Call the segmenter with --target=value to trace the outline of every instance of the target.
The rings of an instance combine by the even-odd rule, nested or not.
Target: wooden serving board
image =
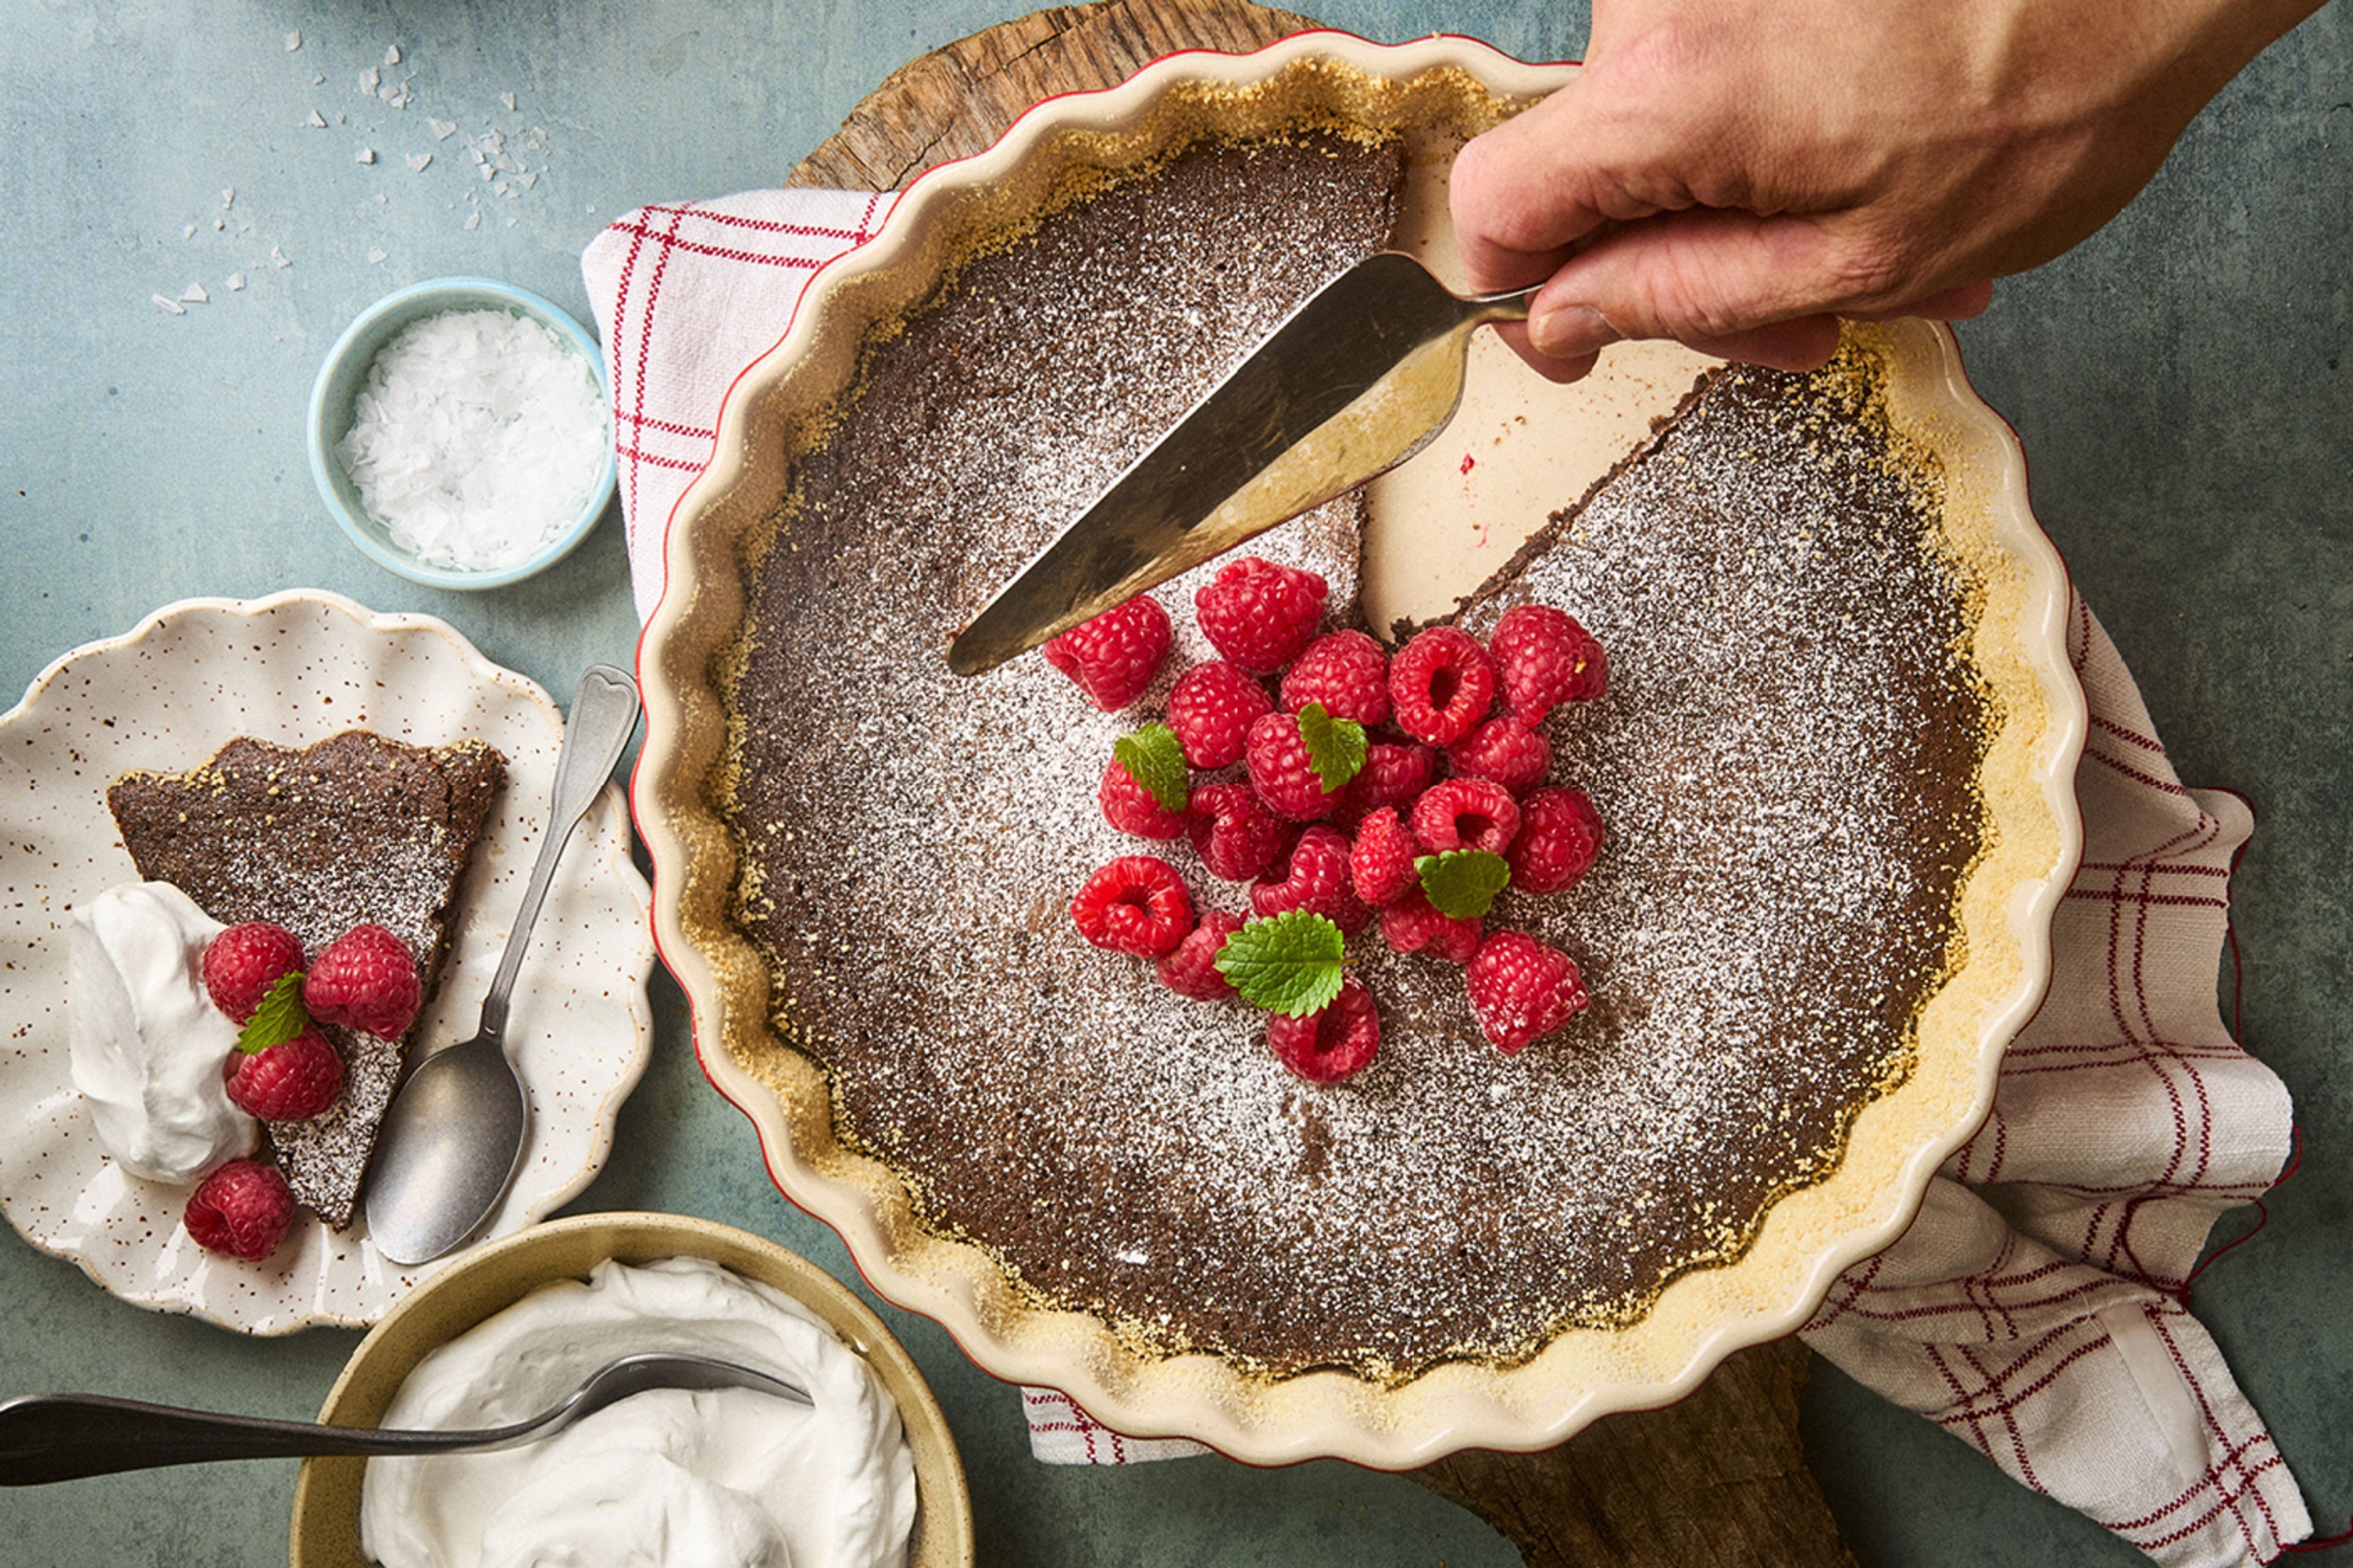
[[[1565,1445],[1535,1456],[1470,1450],[1409,1474],[1417,1481],[1473,1510],[1517,1544],[1530,1568],[1854,1568],[1803,1455],[1797,1433],[1798,1400],[1810,1357],[1796,1340],[1788,1340],[1735,1354],[1688,1399],[1664,1409],[1607,1416]],[[933,165],[985,150],[1029,105],[1055,94],[1113,86],[1161,55],[1197,47],[1240,53],[1317,25],[1304,16],[1238,0],[1101,0],[1047,8],[955,42],[902,66],[854,108],[839,131],[795,167],[787,184],[860,190],[896,190]]]

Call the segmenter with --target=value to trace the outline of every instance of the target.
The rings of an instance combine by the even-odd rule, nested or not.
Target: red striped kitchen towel
[[[2231,869],[2253,821],[2237,797],[2179,785],[2114,645],[2078,600],[2069,646],[2090,700],[2092,736],[2077,776],[2085,829],[2084,861],[2054,921],[2055,978],[2044,1005],[2008,1054],[1993,1118],[1936,1180],[1918,1221],[1894,1247],[1848,1272],[1805,1332],[1807,1342],[1856,1378],[1972,1444],[2021,1481],[2084,1511],[2170,1568],[2213,1568],[2268,1561],[2311,1529],[2299,1491],[2266,1430],[2184,1301],[2187,1279],[2216,1217],[2266,1190],[2290,1152],[2290,1102],[2277,1078],[2235,1045],[2216,1004]],[[659,595],[662,534],[672,505],[710,455],[720,399],[738,371],[779,337],[814,267],[873,234],[893,198],[849,192],[773,191],[634,211],[602,232],[584,255],[584,275],[606,339],[634,587],[641,617]],[[1121,1463],[1206,1451],[1189,1441],[1129,1439],[1103,1427],[1060,1393],[1024,1390],[1034,1454],[1046,1462]]]

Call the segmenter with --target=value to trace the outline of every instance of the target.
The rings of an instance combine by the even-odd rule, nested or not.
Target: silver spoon
[[[476,1036],[436,1053],[418,1065],[386,1110],[369,1174],[365,1210],[370,1238],[381,1255],[398,1265],[420,1264],[450,1250],[479,1228],[501,1201],[521,1157],[527,1111],[525,1092],[506,1054],[504,1034],[509,999],[533,928],[565,844],[607,781],[638,721],[640,696],[631,677],[617,668],[597,664],[585,673],[575,694],[556,767],[551,817],[498,970],[486,996]]]
[[[347,1427],[209,1413],[103,1396],[58,1394],[24,1395],[0,1401],[0,1486],[26,1486],[185,1463],[314,1456],[423,1456],[515,1447],[553,1435],[599,1410],[638,1393],[666,1388],[702,1391],[743,1387],[813,1407],[813,1398],[800,1384],[761,1371],[698,1354],[640,1354],[608,1363],[551,1408],[518,1423],[485,1429],[431,1431]]]

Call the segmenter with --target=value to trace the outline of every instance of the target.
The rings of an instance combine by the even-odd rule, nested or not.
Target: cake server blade
[[[1306,300],[1000,591],[949,645],[948,663],[960,675],[976,675],[1402,462],[1426,446],[1447,425],[1461,399],[1470,332],[1482,322],[1525,320],[1534,290],[1474,298],[1457,297],[1409,255],[1383,251],[1354,266]]]

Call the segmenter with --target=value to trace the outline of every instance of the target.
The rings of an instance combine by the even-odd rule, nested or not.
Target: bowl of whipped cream
[[[554,1220],[485,1247],[427,1280],[382,1320],[356,1349],[319,1416],[338,1425],[431,1428],[496,1426],[545,1408],[607,1362],[647,1352],[697,1352],[758,1367],[808,1389],[809,1407],[749,1390],[652,1390],[624,1400],[541,1442],[505,1451],[423,1458],[305,1460],[296,1485],[290,1568],[489,1568],[548,1562],[664,1561],[662,1542],[694,1542],[694,1562],[733,1568],[948,1568],[975,1562],[973,1521],[962,1467],[945,1420],[912,1359],[864,1302],[807,1260],[755,1235],[669,1214],[620,1213]]]

